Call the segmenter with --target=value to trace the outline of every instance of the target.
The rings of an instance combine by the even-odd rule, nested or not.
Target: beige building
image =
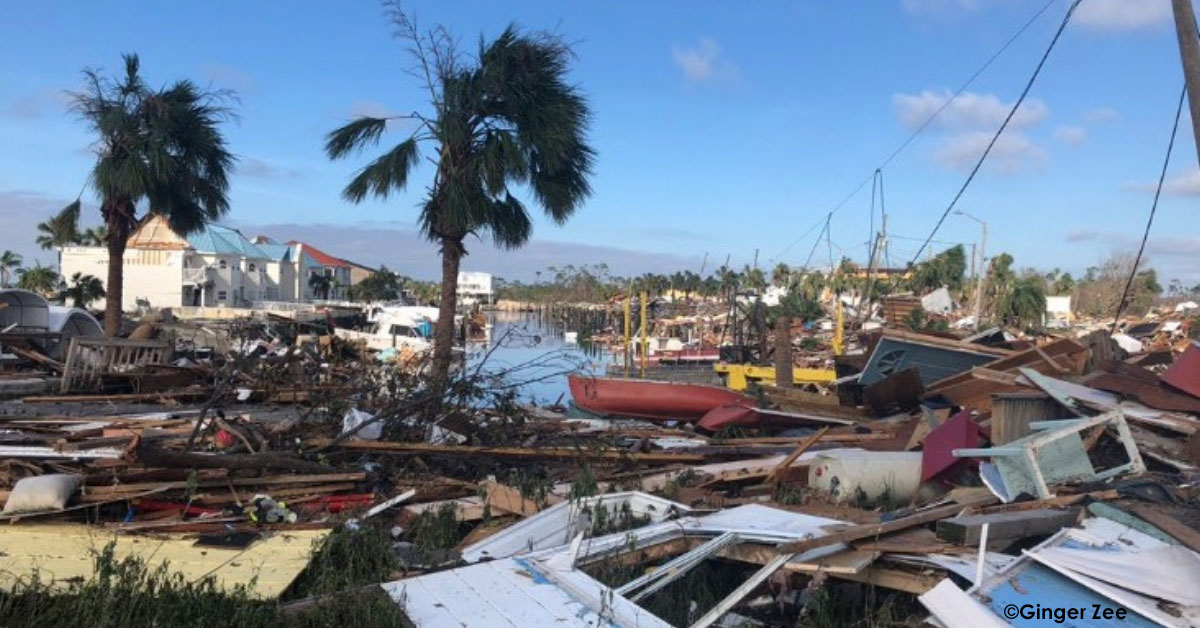
[[[130,236],[124,256],[123,310],[134,310],[140,305],[153,307],[206,306],[246,307],[258,301],[296,301],[298,282],[292,247],[267,241],[256,245],[235,229],[209,224],[200,231],[185,237],[175,232],[163,217],[151,214]],[[92,275],[107,282],[108,251],[105,247],[70,246],[62,248],[61,273],[68,278],[77,272]]]

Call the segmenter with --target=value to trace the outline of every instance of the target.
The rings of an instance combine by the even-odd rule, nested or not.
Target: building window
[[[221,269],[225,269],[227,268],[227,264],[226,260],[222,259],[218,261],[218,267]]]
[[[256,265],[253,263],[249,263],[248,268],[249,272],[255,272],[256,270]]]
[[[225,291],[218,291],[217,296],[217,300],[220,301],[225,301],[227,298],[227,292]]]

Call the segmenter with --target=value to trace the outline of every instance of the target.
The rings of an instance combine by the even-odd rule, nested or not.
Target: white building
[[[313,300],[323,298],[334,300],[347,298],[348,290],[352,284],[351,271],[354,265],[347,261],[328,254],[304,242],[292,241],[287,244],[292,248],[292,258],[296,264],[296,294],[301,295],[301,300]],[[316,275],[324,275],[330,279],[330,291],[327,297],[317,293],[311,278]]]
[[[1045,326],[1054,329],[1068,328],[1072,323],[1071,300],[1071,295],[1063,295],[1059,296],[1046,296]]]
[[[495,295],[493,289],[493,279],[490,273],[460,271],[457,280],[457,295],[460,302],[478,302],[486,304],[491,304],[495,302]]]
[[[277,300],[288,301],[296,299],[296,271],[291,246],[266,242],[257,246],[235,229],[209,224],[197,233],[184,237],[175,232],[164,217],[152,215],[144,220],[129,238],[124,256],[123,310],[130,311],[144,304],[152,307],[207,306],[248,307],[252,302]],[[105,247],[70,246],[62,248],[61,273],[68,279],[76,272],[93,275],[103,283],[107,281],[108,252]]]

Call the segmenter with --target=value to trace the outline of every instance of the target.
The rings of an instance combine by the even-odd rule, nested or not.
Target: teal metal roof
[[[292,247],[286,244],[272,243],[260,243],[254,245],[265,254],[270,259],[276,261],[290,261],[292,257]]]
[[[203,253],[237,255],[254,259],[278,259],[269,255],[258,245],[253,244],[238,231],[234,229],[213,224],[208,224],[202,230],[187,236],[188,243],[197,251]]]

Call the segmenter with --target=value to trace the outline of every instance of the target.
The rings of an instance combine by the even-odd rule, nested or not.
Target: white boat
[[[398,349],[406,348],[416,353],[427,351],[432,347],[432,333],[437,320],[438,308],[415,306],[383,306],[371,310],[368,315],[371,325],[368,331],[362,331],[338,328],[335,332],[339,338],[356,342],[365,342],[368,349],[380,351],[390,348]]]

